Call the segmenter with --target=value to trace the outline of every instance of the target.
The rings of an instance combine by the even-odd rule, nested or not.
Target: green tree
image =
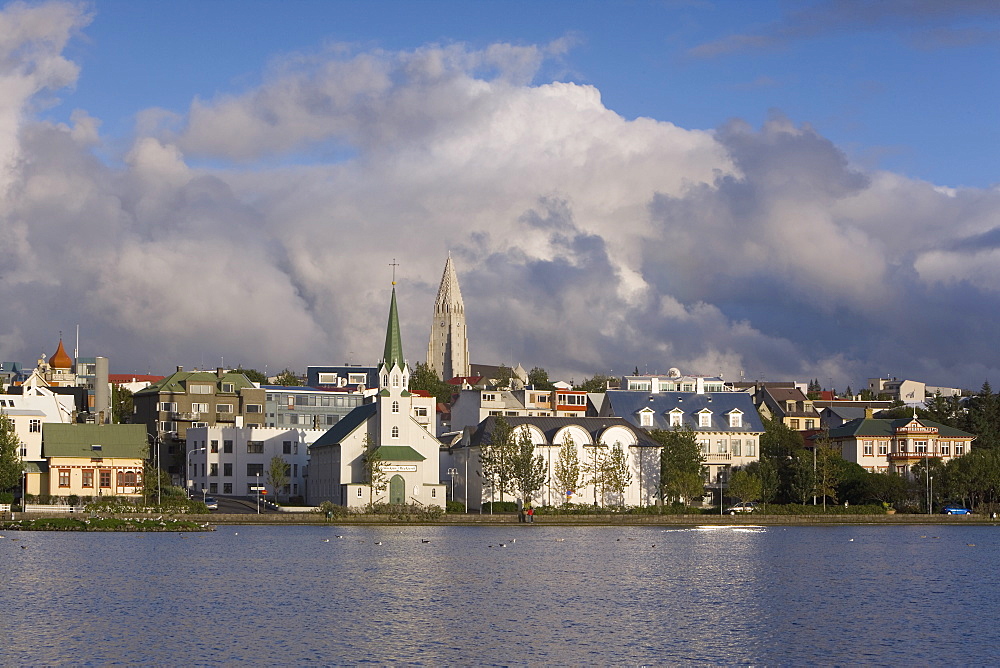
[[[0,412],[0,491],[6,491],[16,487],[21,481],[24,465],[20,455],[20,440],[15,431],[14,424],[6,414]]]
[[[369,487],[369,508],[374,506],[374,493],[383,491],[388,485],[388,476],[384,469],[384,461],[376,446],[371,441],[370,437],[366,434],[362,442],[363,454],[362,452],[363,484]]]
[[[943,397],[938,389],[933,397],[925,401],[926,410],[925,414],[928,419],[955,428],[962,428],[962,410],[957,397]]]
[[[263,384],[268,384],[267,376],[261,371],[254,369],[245,369],[241,366],[238,366],[234,371],[234,373],[243,374],[252,382]]]
[[[761,477],[744,469],[740,469],[733,472],[729,481],[729,494],[743,502],[755,502],[761,500],[763,493],[763,485]]]
[[[554,389],[554,384],[550,381],[548,373],[545,369],[536,366],[531,369],[528,374],[528,384],[539,390],[550,390]]]
[[[762,457],[759,461],[751,463],[744,469],[750,474],[759,478],[761,484],[760,497],[761,502],[765,504],[772,502],[778,495],[780,491],[781,482],[778,463],[772,458]]]
[[[790,460],[789,471],[789,494],[797,501],[804,505],[816,492],[816,478],[810,454],[808,457],[806,451],[802,450]]]
[[[501,364],[498,368],[496,382],[496,388],[500,390],[512,390],[514,377],[513,369],[505,365]]]
[[[828,496],[835,504],[837,501],[837,487],[840,481],[842,456],[840,448],[830,442],[829,437],[825,435],[816,439],[814,443],[815,453],[815,494],[822,497],[824,509],[826,508],[826,500]]]
[[[485,479],[489,480],[492,490],[499,493],[501,503],[504,499],[504,493],[512,491],[511,481],[513,477],[512,466],[515,448],[515,440],[512,427],[503,416],[498,416],[495,420],[488,440],[480,445],[480,461],[482,473]]]
[[[592,393],[605,393],[608,387],[608,382],[614,380],[612,377],[601,374],[597,374],[591,378],[587,378],[581,383],[573,388],[579,390],[583,390]]]
[[[968,409],[968,416],[969,430],[976,435],[975,449],[997,449],[1000,445],[1000,395],[993,393],[990,383],[986,381],[979,392],[970,399]]]
[[[285,386],[301,386],[302,383],[296,374],[288,368],[286,368],[278,374],[275,380],[275,384]]]
[[[554,466],[553,476],[558,487],[566,499],[565,493],[571,491],[575,494],[579,487],[582,470],[576,445],[571,435],[567,433],[560,447],[557,460]]]
[[[127,388],[117,384],[112,384],[111,400],[112,422],[116,424],[122,424],[129,423],[134,412],[133,396],[133,392]]]
[[[906,479],[896,473],[881,472],[879,473],[869,473],[866,482],[868,500],[874,500],[890,506],[905,500],[908,495],[908,487]]]
[[[682,500],[685,505],[690,505],[690,501],[704,492],[704,456],[693,431],[683,426],[670,430],[652,430],[649,435],[660,444],[660,495],[663,500]]]
[[[442,380],[434,370],[434,369],[425,363],[417,363],[410,377],[409,386],[410,390],[416,390],[425,391],[434,396],[437,402],[446,404],[451,402],[455,387]]]
[[[511,460],[511,473],[514,492],[519,495],[525,506],[531,506],[531,501],[535,494],[542,489],[546,481],[545,461],[542,455],[535,455],[535,447],[528,429],[525,427],[520,429],[516,437]]]
[[[626,453],[621,444],[616,442],[602,458],[602,497],[609,493],[618,498],[620,507],[624,505],[625,491],[632,482],[632,477]]]
[[[269,463],[266,475],[267,483],[272,489],[276,502],[284,489],[289,482],[289,466],[284,459],[277,455],[272,457]]]

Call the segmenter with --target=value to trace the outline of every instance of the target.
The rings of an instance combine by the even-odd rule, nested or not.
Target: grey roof
[[[312,444],[311,449],[319,447],[338,445],[353,431],[377,413],[377,404],[373,402],[356,407],[322,435]]]
[[[894,419],[862,418],[856,419],[829,430],[829,438],[845,438],[862,436],[883,437],[891,437],[895,435],[898,428],[904,427],[915,421],[923,426],[937,428],[939,437],[954,438],[976,438],[973,434],[926,419],[916,419],[908,417]]]
[[[552,443],[558,431],[567,426],[577,426],[584,429],[590,433],[592,442],[598,442],[606,429],[615,426],[622,426],[628,428],[636,434],[638,445],[646,447],[660,447],[658,443],[650,437],[646,431],[621,418],[610,417],[516,417],[503,417],[511,427],[517,427],[521,425],[528,424],[536,427],[543,432],[548,443]],[[490,416],[483,420],[472,433],[469,444],[475,446],[491,442],[492,435],[498,416]]]
[[[859,418],[864,418],[866,413],[866,407],[846,406],[830,406],[823,408],[822,412],[827,412],[846,422],[847,421]]]
[[[671,429],[669,413],[677,408],[682,411],[682,425],[694,431],[706,432],[711,431],[741,432],[752,433],[765,431],[764,426],[749,394],[742,392],[717,392],[700,394],[687,392],[663,392],[653,393],[645,391],[609,390],[606,394],[607,414],[623,417],[635,426],[640,426],[640,411],[645,408],[652,409],[653,429]],[[742,427],[729,427],[728,413],[737,409],[742,412]],[[698,414],[706,409],[712,412],[710,427],[700,427]]]

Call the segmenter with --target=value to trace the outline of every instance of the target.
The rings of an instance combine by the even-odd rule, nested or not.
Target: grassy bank
[[[205,522],[189,519],[126,518],[108,517],[82,518],[58,517],[41,517],[0,522],[0,529],[12,531],[93,531],[99,532],[204,531],[214,530]]]

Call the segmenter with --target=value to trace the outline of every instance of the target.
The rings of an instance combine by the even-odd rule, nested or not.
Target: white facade
[[[326,431],[313,429],[286,429],[250,426],[246,427],[209,427],[189,428],[187,433],[188,457],[186,478],[188,489],[197,493],[240,497],[257,495],[257,486],[266,488],[266,496],[283,498],[308,495],[309,447]],[[287,464],[288,484],[282,490],[275,490],[268,481],[267,473],[273,457],[280,457]]]
[[[20,453],[22,460],[29,462],[42,462],[42,425],[48,423],[72,423],[75,409],[75,402],[72,396],[55,394],[46,387],[36,372],[29,376],[23,387],[23,395],[0,395],[0,411],[8,416],[14,424],[15,433],[22,443]]]

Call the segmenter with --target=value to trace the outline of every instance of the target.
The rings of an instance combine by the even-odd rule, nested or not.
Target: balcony
[[[704,453],[705,464],[730,463],[733,459],[733,454],[729,453]]]
[[[890,452],[887,456],[889,461],[921,460],[925,458],[932,458],[951,457],[951,454],[946,454],[938,450],[929,450],[925,452]]]
[[[170,413],[170,419],[182,421],[203,421],[207,419],[207,414],[198,412],[182,411],[184,412],[175,411]]]

